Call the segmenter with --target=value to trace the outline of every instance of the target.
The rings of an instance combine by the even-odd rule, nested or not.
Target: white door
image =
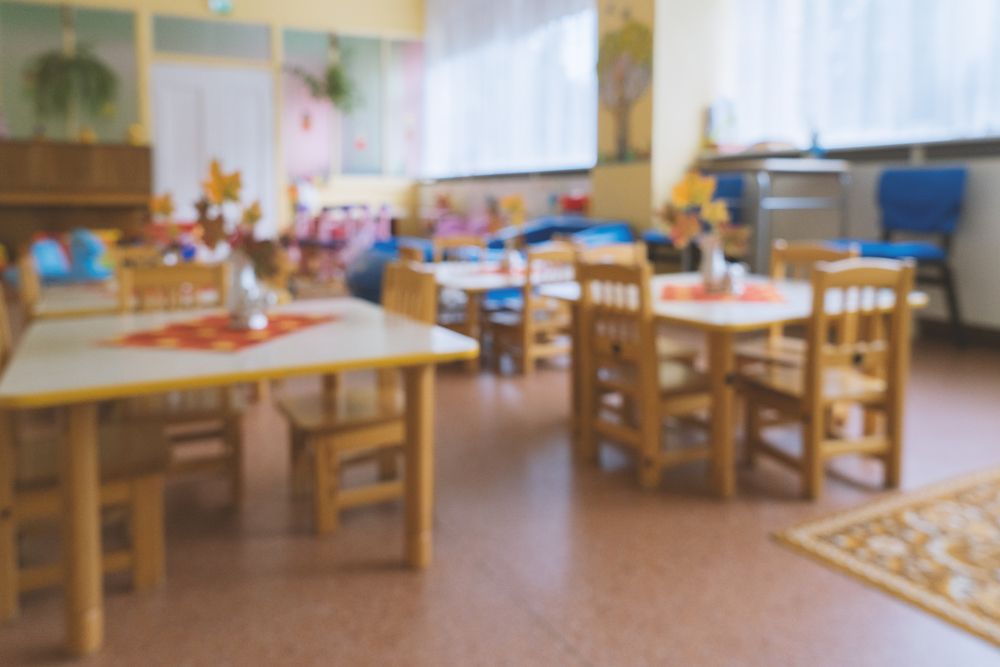
[[[264,70],[160,63],[153,66],[152,79],[153,147],[154,187],[157,194],[171,192],[177,209],[176,218],[180,220],[196,220],[195,202],[201,195],[201,183],[206,177],[210,161],[217,158],[226,172],[238,169],[242,172],[242,197],[245,205],[259,199],[263,215],[258,227],[258,237],[272,237],[277,229],[277,198],[274,164],[273,80],[270,72]]]

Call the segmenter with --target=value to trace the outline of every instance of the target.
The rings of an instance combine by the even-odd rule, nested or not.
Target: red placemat
[[[293,333],[302,329],[335,320],[334,316],[321,316],[294,314],[278,314],[270,316],[267,328],[260,330],[230,330],[228,315],[217,315],[202,317],[191,321],[176,323],[152,330],[134,332],[101,344],[124,347],[137,347],[234,352]]]
[[[765,302],[777,303],[785,301],[784,297],[773,284],[747,284],[742,294],[733,294],[708,292],[703,284],[697,283],[688,285],[678,285],[672,284],[664,285],[660,294],[662,300],[701,301]]]

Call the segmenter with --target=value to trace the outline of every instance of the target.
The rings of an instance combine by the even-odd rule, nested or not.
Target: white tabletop
[[[108,346],[101,343],[132,332],[158,328],[172,322],[187,321],[216,311],[193,311],[120,315],[36,321],[28,328],[0,381],[0,407],[37,407],[87,401],[105,400],[172,390],[223,385],[292,376],[343,372],[350,370],[393,367],[471,359],[478,355],[478,344],[474,340],[451,331],[386,313],[379,307],[357,299],[347,298],[299,302],[276,308],[275,312],[301,313],[336,316],[334,321],[317,325],[235,352]]]
[[[455,262],[442,262],[424,265],[426,269],[434,272],[437,284],[441,287],[469,292],[483,292],[502,289],[523,287],[525,282],[525,270],[515,271],[503,270],[500,262],[490,261],[457,261]],[[572,278],[572,267],[552,267],[541,268],[534,277],[534,284],[565,281]]]
[[[667,300],[660,297],[664,285],[693,285],[702,281],[699,273],[679,273],[654,276],[651,282],[653,295],[654,313],[661,320],[709,330],[749,331],[762,329],[774,324],[803,322],[809,318],[812,310],[812,289],[809,282],[789,280],[777,282],[776,286],[785,301],[773,302]],[[540,286],[539,293],[550,297],[573,302],[580,299],[579,283],[567,281]],[[912,307],[924,307],[927,303],[927,296],[920,292],[913,292],[910,300]],[[880,294],[883,308],[891,308],[893,300],[891,293]],[[748,276],[748,282],[762,284],[772,282],[769,278],[761,276]],[[832,298],[828,305],[830,312],[836,312],[838,305]]]

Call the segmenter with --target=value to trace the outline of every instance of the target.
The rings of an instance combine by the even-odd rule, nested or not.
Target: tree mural
[[[598,72],[599,94],[601,102],[614,116],[616,129],[616,146],[615,157],[619,162],[628,160],[631,152],[630,139],[630,113],[633,106],[647,90],[651,81],[653,60],[653,35],[648,26],[626,16],[624,25],[616,30],[607,33],[601,38],[598,60]]]

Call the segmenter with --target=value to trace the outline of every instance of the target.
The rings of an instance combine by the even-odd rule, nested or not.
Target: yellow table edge
[[[443,364],[458,361],[466,361],[479,358],[479,345],[474,343],[468,350],[439,354],[422,354],[380,358],[376,360],[359,359],[355,361],[269,369],[265,371],[251,370],[187,380],[171,380],[113,385],[91,389],[0,396],[0,409],[19,409],[61,406],[184,390],[215,387],[269,380],[355,371]]]

